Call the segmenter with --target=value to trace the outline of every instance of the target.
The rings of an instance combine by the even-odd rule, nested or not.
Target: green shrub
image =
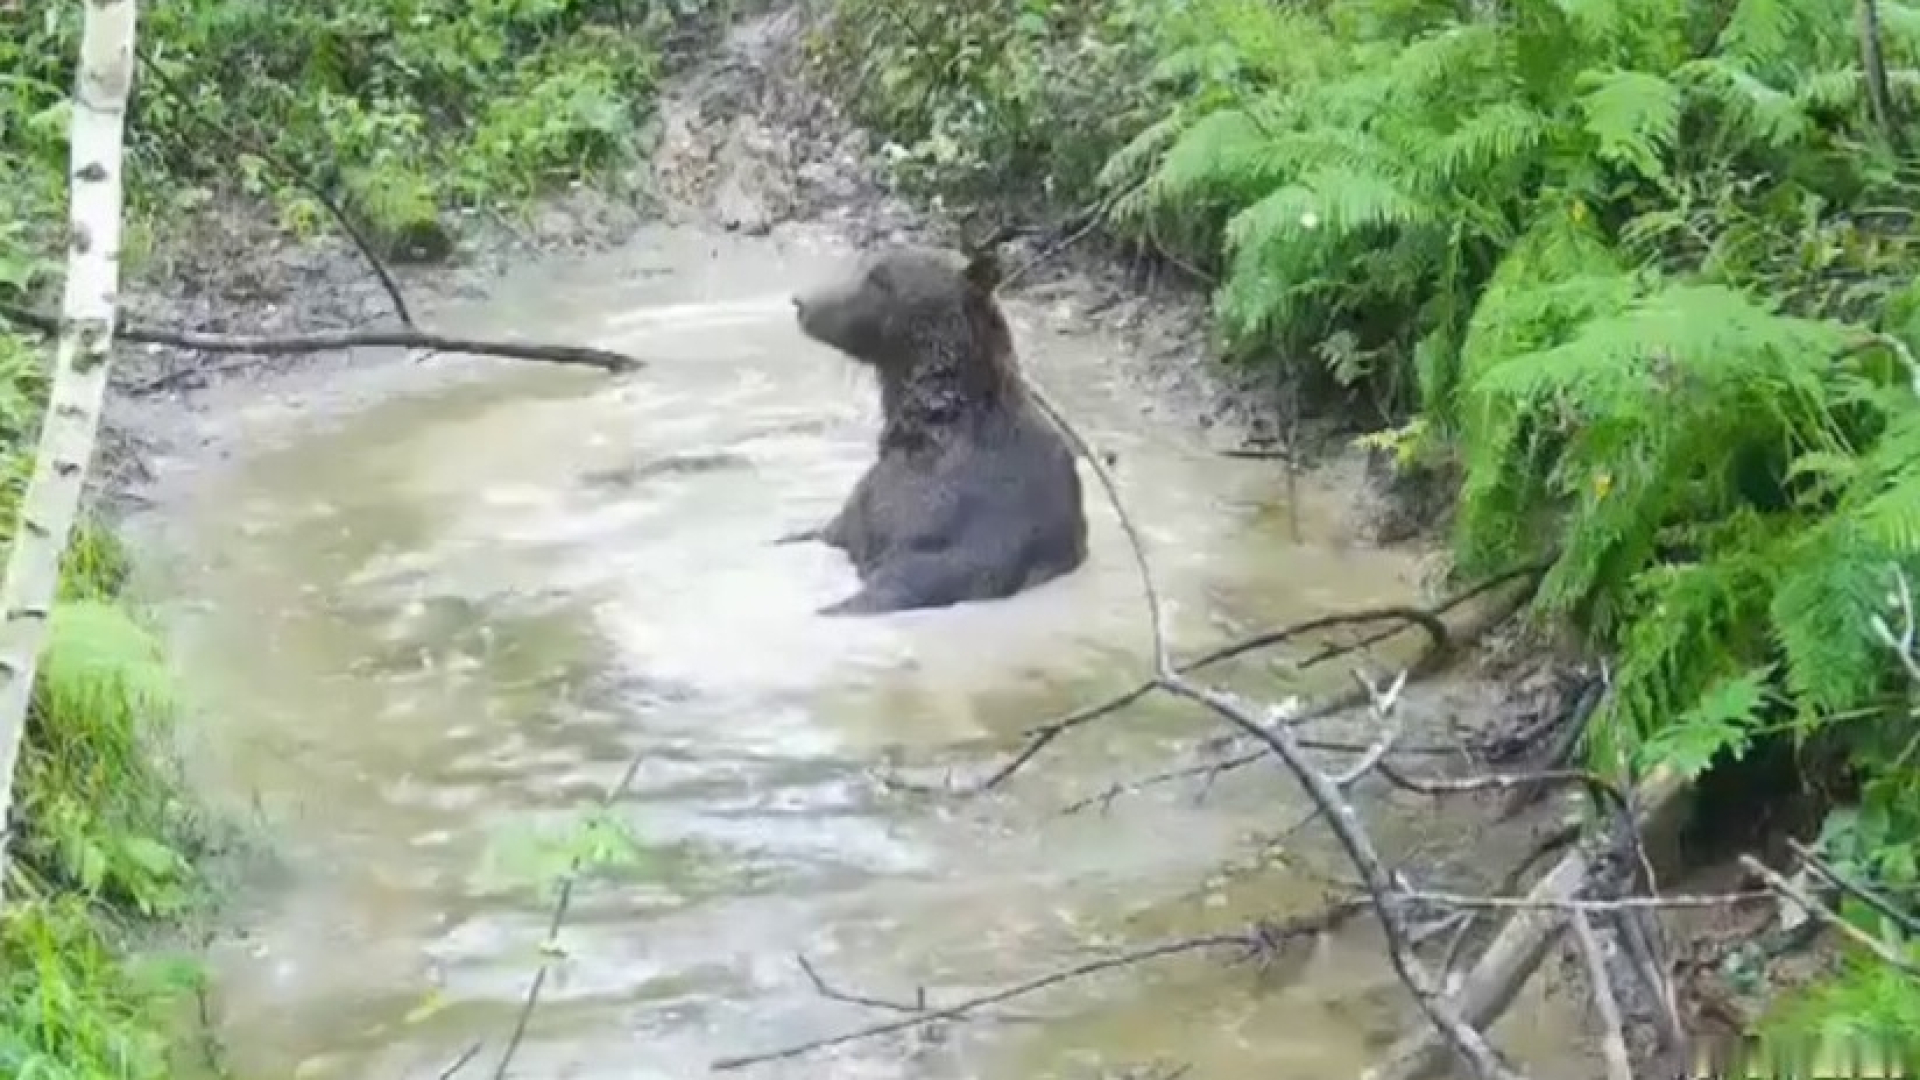
[[[327,224],[313,197],[255,155],[262,150],[325,186],[388,247],[434,226],[447,209],[516,205],[559,182],[602,174],[631,157],[640,120],[650,112],[659,73],[654,42],[682,12],[679,6],[606,0],[365,0],[317,5],[259,3],[254,0],[181,0],[142,9],[141,51],[154,65],[142,73],[131,111],[129,184],[135,208],[150,213],[203,202],[205,190],[231,184],[276,201],[288,226],[304,232]],[[64,219],[65,118],[81,8],[50,4],[41,17],[0,22],[0,135],[26,153],[4,165],[12,207],[43,234]]]

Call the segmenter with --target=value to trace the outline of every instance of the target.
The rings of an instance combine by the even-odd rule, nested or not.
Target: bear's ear
[[[997,289],[1002,279],[1002,267],[996,251],[991,247],[986,247],[971,254],[963,272],[966,279],[972,286],[984,293],[991,294]]]

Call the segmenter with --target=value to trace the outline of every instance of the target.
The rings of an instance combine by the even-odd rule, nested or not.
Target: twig
[[[926,987],[917,987],[913,1003],[899,1002],[843,990],[827,982],[810,960],[802,953],[794,958],[818,995],[829,1000],[903,1014],[918,1015],[928,1012]],[[1025,1014],[1008,1014],[991,1018],[1009,1022],[1030,1023],[1041,1021],[1041,1017]]]
[[[562,881],[550,918],[547,936],[542,948],[542,959],[524,999],[509,1040],[493,1072],[493,1080],[503,1080],[524,1038],[551,966],[551,955],[570,906],[572,896],[584,859],[583,854],[575,854]],[[630,787],[644,759],[644,754],[636,753],[630,760],[617,783],[606,791],[599,803],[600,809],[610,808]]]
[[[1201,777],[1209,785],[1220,776],[1258,762],[1268,755],[1261,749],[1158,772],[1128,781],[1116,781],[1098,793],[1081,797],[1061,808],[1062,816],[1077,813],[1097,804],[1109,804],[1121,797],[1180,780]],[[1464,753],[1473,754],[1478,750],[1473,743],[1446,745],[1434,743],[1404,744],[1396,742],[1388,751],[1390,756],[1452,757]],[[1302,736],[1298,740],[1302,749],[1320,752],[1364,754],[1371,750],[1373,744],[1344,740]]]
[[[1741,866],[1764,880],[1769,887],[1872,953],[1886,964],[1910,976],[1920,978],[1920,966],[1895,951],[1888,945],[1845,920],[1822,902],[1749,855],[1742,855],[1739,859]]]
[[[1691,909],[1725,907],[1774,900],[1773,894],[1765,890],[1754,890],[1717,894],[1682,894],[1659,896],[1628,896],[1605,899],[1586,899],[1558,896],[1490,896],[1426,890],[1408,890],[1399,895],[1410,902],[1461,908],[1609,913],[1637,909]]]
[[[416,325],[399,286],[362,232],[351,220],[340,205],[324,191],[319,183],[309,179],[299,170],[264,146],[211,122],[191,99],[160,66],[143,46],[137,46],[136,53],[143,69],[177,103],[181,112],[204,128],[214,132],[238,149],[255,156],[309,194],[332,217],[363,257],[387,294],[398,318],[410,330]]]
[[[1115,513],[1134,560],[1148,617],[1156,674],[1162,678],[1177,677],[1177,668],[1173,658],[1160,595],[1154,577],[1143,536],[1132,518],[1115,480],[1099,454],[1076,429],[1036,382],[1022,375],[1035,401],[1089,465]]]
[[[1552,784],[1587,783],[1600,788],[1619,800],[1625,797],[1617,788],[1596,774],[1576,769],[1559,769],[1519,773],[1496,773],[1465,777],[1437,778],[1416,778],[1400,771],[1389,764],[1381,762],[1378,770],[1395,786],[1414,793],[1433,796],[1477,793],[1492,790],[1508,790],[1526,784]]]
[[[896,1033],[934,1021],[964,1017],[978,1010],[1080,978],[1175,955],[1231,945],[1250,946],[1250,935],[1213,935],[1168,942],[1088,962],[946,1006],[761,1053],[718,1059],[709,1066],[713,1071],[730,1071],[778,1060],[794,1058],[842,1044]]]
[[[1291,462],[1295,456],[1291,449],[1284,447],[1236,447],[1217,450],[1219,456],[1239,459],[1262,460],[1278,460]]]
[[[1325,813],[1332,831],[1361,876],[1387,938],[1389,959],[1402,982],[1410,989],[1424,1015],[1484,1080],[1510,1080],[1517,1075],[1500,1060],[1482,1035],[1461,1019],[1451,1005],[1438,998],[1410,947],[1391,883],[1357,813],[1328,778],[1309,765],[1290,728],[1283,723],[1263,724],[1231,697],[1219,691],[1193,685],[1171,671],[1161,680],[1168,691],[1207,706],[1223,719],[1267,745]]]
[[[1004,290],[1042,264],[1058,256],[1083,239],[1097,228],[1115,199],[1107,199],[1095,204],[1084,212],[1084,220],[1078,223],[1070,233],[1009,272],[1000,282],[997,290]]]
[[[593,367],[612,372],[634,371],[646,365],[643,360],[593,347],[557,345],[463,338],[413,330],[336,331],[284,337],[245,337],[149,327],[128,323],[116,327],[116,336],[126,340],[210,352],[251,353],[264,356],[331,351],[359,347],[393,347],[471,354]],[[52,316],[0,303],[0,318],[49,334],[59,331],[59,320]],[[144,391],[162,389],[193,374],[190,370],[161,377],[140,387]]]
[[[1810,870],[1827,881],[1834,887],[1859,899],[1896,924],[1908,935],[1920,937],[1920,919],[1902,908],[1880,893],[1841,874],[1799,841],[1789,839],[1788,845]]]
[[[1626,1045],[1620,1007],[1608,974],[1604,952],[1592,925],[1584,912],[1574,911],[1570,919],[1570,927],[1579,946],[1587,969],[1590,992],[1604,1028],[1601,1046],[1609,1080],[1635,1080]]]
[[[1172,669],[1179,675],[1189,674],[1257,650],[1273,647],[1306,633],[1346,625],[1393,621],[1400,624],[1380,639],[1403,631],[1409,626],[1417,626],[1428,634],[1430,653],[1445,650],[1450,642],[1447,628],[1439,616],[1444,610],[1396,606],[1353,611],[1320,617],[1263,632],[1222,645]],[[985,779],[953,794],[975,795],[995,788],[1014,775],[1054,741],[1073,730],[1114,713],[1153,692],[1159,684],[1154,680],[1148,680],[1102,701],[1084,706],[1027,731],[1028,744]]]
[[[467,1046],[465,1050],[445,1067],[437,1076],[437,1080],[449,1080],[460,1072],[472,1061],[477,1057],[483,1046],[482,1041],[475,1041]]]

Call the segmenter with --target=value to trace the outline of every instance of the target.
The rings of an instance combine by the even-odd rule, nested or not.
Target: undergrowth
[[[1628,780],[1661,763],[1692,773],[1735,766],[1759,740],[1789,740],[1809,764],[1806,777],[1832,807],[1818,846],[1855,879],[1908,898],[1920,883],[1920,736],[1908,672],[1873,620],[1901,624],[1888,595],[1920,560],[1920,284],[1912,226],[1920,175],[1909,149],[1920,95],[1920,6],[1877,0],[1886,99],[1876,106],[1854,0],[1564,0],[1512,5],[1429,0],[967,0],[959,5],[830,0],[814,51],[820,75],[891,148],[902,182],[968,200],[1049,186],[1054,203],[1103,206],[1110,233],[1218,277],[1214,300],[1221,349],[1232,362],[1280,365],[1394,421],[1371,440],[1410,464],[1451,467],[1463,479],[1452,528],[1457,567],[1466,575],[1553,554],[1535,613],[1570,623],[1612,660],[1615,687],[1587,742],[1592,764]],[[1920,1047],[1920,986],[1870,960],[1780,1007],[1773,1031],[1871,1034],[1911,1054]],[[1920,957],[1888,919],[1850,909],[1863,928]]]
[[[558,185],[582,179],[619,183],[640,142],[663,66],[659,42],[689,18],[724,10],[727,0],[354,0],[323,4],[271,4],[245,0],[170,0],[141,7],[139,34],[142,65],[128,123],[130,236],[144,236],[149,224],[209,208],[234,191],[268,202],[297,238],[335,228],[310,188],[316,185],[347,212],[387,256],[433,257],[446,252],[453,212],[511,212]],[[0,17],[0,179],[0,287],[51,274],[55,266],[28,256],[49,251],[64,221],[67,116],[82,8],[59,2]],[[297,184],[276,161],[310,182]]]
[[[125,573],[125,558],[110,534],[91,522],[82,526],[65,558],[62,593],[52,617],[16,779],[15,822],[4,909],[0,914],[0,1075],[43,1080],[116,1080],[170,1076],[168,1010],[177,995],[193,988],[198,970],[163,958],[130,959],[129,946],[146,930],[181,915],[205,893],[195,857],[207,833],[181,789],[165,739],[178,702],[156,640],[118,597]],[[35,345],[0,334],[0,521],[10,528],[31,466],[29,448],[45,390],[44,361]]]

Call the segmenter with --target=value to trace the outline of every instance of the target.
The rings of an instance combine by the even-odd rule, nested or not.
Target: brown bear
[[[873,614],[1003,598],[1076,570],[1087,555],[1087,525],[1075,455],[1063,436],[1035,403],[1020,376],[1010,328],[993,294],[999,279],[998,261],[990,252],[963,259],[934,249],[896,248],[872,257],[857,274],[793,298],[802,333],[872,368],[878,379],[882,418],[877,457],[831,522],[784,536],[780,543],[817,539],[845,551],[861,577],[861,591],[821,610],[824,615]]]

